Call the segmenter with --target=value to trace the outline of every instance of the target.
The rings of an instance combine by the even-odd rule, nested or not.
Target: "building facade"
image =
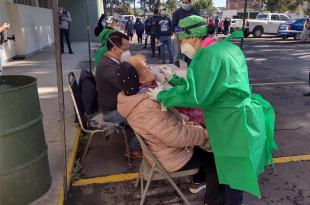
[[[9,22],[12,27],[8,30],[8,34],[14,34],[16,38],[15,42],[9,41],[3,45],[4,51],[3,61],[5,61],[15,57],[22,58],[32,54],[33,53],[39,51],[43,48],[54,43],[54,34],[52,6],[51,4],[52,0],[0,0],[0,22],[1,26],[5,22]],[[72,18],[71,29],[71,41],[87,41],[87,7],[86,0],[60,0],[58,4],[62,4],[70,13]],[[96,39],[93,31],[97,23],[98,18],[103,12],[103,0],[94,0],[96,1],[89,0],[89,16],[90,22],[91,40],[95,41]]]
[[[226,0],[226,9],[229,10],[239,10],[244,9],[244,7],[245,1],[243,0]],[[254,4],[255,6],[254,0],[248,0],[247,4],[247,8],[250,9],[254,9]]]

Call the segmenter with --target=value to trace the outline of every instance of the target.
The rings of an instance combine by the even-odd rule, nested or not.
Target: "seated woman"
[[[126,62],[120,64],[117,70],[118,79],[122,86],[122,92],[117,95],[117,109],[120,114],[127,119],[130,126],[143,137],[144,141],[159,160],[167,171],[171,172],[195,168],[199,168],[199,172],[193,176],[193,180],[189,188],[192,193],[196,193],[205,188],[207,189],[205,197],[205,202],[210,205],[219,205],[224,204],[225,185],[219,185],[218,180],[213,153],[207,152],[198,147],[203,144],[208,137],[207,132],[200,126],[184,123],[180,117],[170,110],[163,112],[159,103],[150,99],[146,93],[140,91],[139,75],[132,65]],[[146,159],[150,162],[151,160],[149,156],[145,155]]]

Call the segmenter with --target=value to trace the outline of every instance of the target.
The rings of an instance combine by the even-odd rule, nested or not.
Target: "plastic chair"
[[[68,75],[67,80],[69,89],[77,116],[80,126],[83,132],[88,134],[90,136],[88,136],[84,152],[81,159],[82,162],[85,158],[91,142],[95,134],[99,134],[104,136],[106,137],[114,133],[122,132],[123,136],[124,136],[125,146],[127,156],[129,156],[128,138],[124,127],[121,125],[117,123],[104,122],[100,123],[101,127],[102,128],[93,130],[87,128],[87,121],[91,120],[86,117],[84,113],[84,107],[80,92],[79,87],[74,74],[75,73],[71,72]],[[128,164],[131,165],[131,161],[130,157],[126,157],[128,158]]]
[[[143,205],[145,201],[146,197],[151,181],[167,179],[171,185],[176,191],[180,196],[185,203],[186,205],[190,205],[190,202],[188,200],[176,184],[172,178],[176,178],[188,176],[191,176],[199,172],[198,168],[186,170],[184,171],[168,172],[163,166],[157,158],[151,151],[149,147],[147,146],[142,138],[139,134],[135,132],[136,136],[139,141],[142,148],[143,152],[147,153],[148,156],[150,156],[153,163],[149,164],[146,160],[143,153],[143,156],[138,175],[135,185],[135,187],[138,187],[139,183],[139,179],[140,180],[141,188],[141,198],[140,205]],[[144,189],[144,180],[147,181],[147,182]]]

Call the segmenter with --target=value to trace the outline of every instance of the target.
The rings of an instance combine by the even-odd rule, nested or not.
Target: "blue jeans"
[[[124,124],[128,125],[127,119],[122,116],[121,116],[117,110],[115,110],[108,113],[104,114],[104,120],[108,122],[117,123],[121,124],[122,123],[126,123]],[[128,145],[130,151],[141,151],[140,143],[139,142],[136,136],[133,136]]]
[[[174,63],[174,58],[172,45],[171,36],[160,36],[159,39],[161,44],[160,48],[161,52],[162,64],[165,64],[166,62],[165,47],[166,45],[169,53],[169,63],[172,64]]]

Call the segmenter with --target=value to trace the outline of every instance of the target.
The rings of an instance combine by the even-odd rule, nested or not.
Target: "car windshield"
[[[256,19],[260,19],[265,20],[267,19],[267,15],[265,14],[258,14],[256,17]]]

